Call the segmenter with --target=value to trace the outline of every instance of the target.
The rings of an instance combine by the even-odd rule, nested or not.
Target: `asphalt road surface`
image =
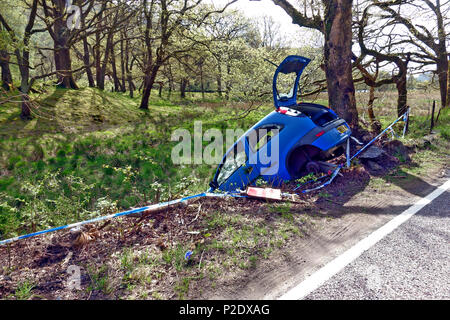
[[[450,299],[450,190],[447,190],[423,208],[408,220],[373,246],[318,288],[305,297],[305,299],[442,299]]]

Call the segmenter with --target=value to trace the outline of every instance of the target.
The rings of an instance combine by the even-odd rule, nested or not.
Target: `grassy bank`
[[[184,128],[193,133],[193,120],[202,121],[203,131],[212,127],[222,129],[224,133],[226,128],[247,128],[260,119],[270,107],[263,107],[244,118],[236,120],[248,105],[242,104],[228,106],[212,100],[207,102],[194,102],[186,100],[170,101],[153,97],[148,111],[138,110],[139,98],[131,99],[124,94],[104,92],[94,89],[87,88],[78,90],[54,89],[36,98],[39,108],[32,111],[37,115],[29,122],[20,121],[18,108],[14,105],[2,105],[0,111],[0,237],[4,238],[72,222],[118,210],[205,190],[216,166],[205,165],[172,165],[171,156],[172,147],[178,142],[170,142],[171,134],[175,129]]]

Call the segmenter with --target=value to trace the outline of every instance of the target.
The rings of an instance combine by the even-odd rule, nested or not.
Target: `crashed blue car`
[[[351,134],[350,126],[330,108],[314,103],[297,102],[298,89],[300,77],[305,68],[311,60],[304,57],[291,55],[285,58],[277,68],[273,78],[273,96],[275,109],[250,129],[227,151],[210,184],[211,190],[232,191],[243,190],[260,178],[265,179],[271,186],[280,186],[283,181],[297,179],[312,172],[316,173],[321,170],[319,163],[332,159],[342,154],[345,150],[345,145]]]

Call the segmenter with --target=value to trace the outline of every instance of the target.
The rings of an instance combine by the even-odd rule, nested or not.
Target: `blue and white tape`
[[[202,193],[174,200],[164,202],[144,207],[134,209],[122,212],[104,216],[98,217],[80,222],[75,223],[53,228],[41,231],[20,236],[0,241],[0,245],[4,245],[13,242],[24,239],[65,229],[70,229],[78,227],[83,225],[128,215],[143,212],[149,210],[153,210],[162,208],[188,201],[195,198],[208,197],[246,197],[238,194],[228,193],[219,193],[205,192]]]
[[[404,132],[405,132],[407,119],[409,116],[409,107],[408,109],[404,114],[399,117],[392,123],[387,127],[378,135],[370,141],[362,148],[357,152],[350,158],[350,162],[352,160],[361,153],[369,146],[374,142],[380,138],[387,130],[392,130],[392,128],[402,117],[405,122],[405,127],[403,131]]]

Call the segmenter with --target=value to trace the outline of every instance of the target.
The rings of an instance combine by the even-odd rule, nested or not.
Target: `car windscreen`
[[[224,161],[220,169],[219,173],[217,177],[217,182],[219,186],[226,181],[233,173],[243,165],[244,165],[247,160],[247,156],[242,141],[238,141],[233,148],[226,156]]]

